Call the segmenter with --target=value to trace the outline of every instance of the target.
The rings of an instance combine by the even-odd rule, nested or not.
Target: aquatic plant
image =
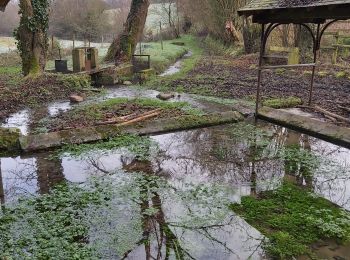
[[[242,205],[236,204],[229,206],[232,210],[243,217],[248,223],[252,225],[270,239],[264,242],[264,247],[271,256],[281,259],[287,259],[291,257],[296,257],[302,254],[312,254],[311,245],[319,240],[330,239],[335,239],[344,243],[350,241],[350,213],[336,206],[327,200],[319,197],[312,193],[291,183],[286,182],[279,189],[261,194],[259,198],[247,197],[242,198]]]

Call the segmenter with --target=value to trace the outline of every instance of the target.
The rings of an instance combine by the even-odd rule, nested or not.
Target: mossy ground
[[[36,123],[33,123],[33,128],[35,133],[41,132],[56,131],[69,128],[77,128],[97,125],[112,119],[115,118],[131,115],[135,117],[149,111],[157,109],[161,109],[160,114],[155,118],[165,118],[174,117],[182,115],[192,115],[194,116],[204,114],[200,110],[192,108],[187,102],[167,102],[156,99],[146,98],[129,99],[127,98],[114,98],[100,103],[96,103],[79,106],[70,111],[61,114],[54,118],[45,118]]]
[[[301,98],[295,97],[291,96],[293,97],[279,98],[270,98],[263,101],[263,105],[266,106],[277,109],[282,108],[289,108],[304,104]]]
[[[269,255],[278,259],[290,259],[304,254],[313,255],[311,248],[312,244],[321,240],[329,239],[333,239],[343,243],[350,241],[350,213],[336,206],[327,200],[319,197],[308,191],[291,183],[285,182],[279,189],[261,194],[258,198],[248,197],[242,198],[241,204],[237,204],[231,205],[231,209],[242,217],[250,224],[255,227],[269,239],[264,242],[264,247]]]

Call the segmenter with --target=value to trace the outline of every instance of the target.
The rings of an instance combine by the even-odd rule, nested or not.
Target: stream
[[[84,242],[92,253],[92,258],[101,259],[240,259],[267,259],[262,245],[266,238],[256,229],[228,208],[228,204],[241,203],[242,197],[251,196],[255,197],[266,191],[276,190],[287,181],[304,188],[313,195],[323,197],[341,208],[350,211],[350,150],[279,126],[260,121],[256,126],[248,120],[243,123],[151,136],[148,143],[134,149],[128,147],[103,149],[92,147],[78,155],[53,151],[0,157],[0,215],[9,208],[29,199],[43,198],[63,183],[73,190],[72,197],[77,197],[81,195],[76,189],[91,191],[98,196],[109,196],[100,204],[94,204],[92,199],[86,208],[81,209],[79,222],[86,228],[87,232]],[[48,104],[38,109],[25,109],[10,116],[1,126],[19,128],[24,136],[31,132],[30,126],[36,115],[42,118],[55,117],[80,105],[62,101]],[[113,98],[155,98],[160,92],[131,86],[125,87],[116,86],[107,88],[104,95],[89,99],[81,104],[97,103]],[[180,94],[168,102],[183,101],[205,112],[220,112],[234,109],[232,104],[217,103],[196,95]],[[318,250],[318,257],[326,259],[346,259],[350,254],[350,247],[335,245],[333,241],[323,243]],[[6,233],[16,237],[32,237],[33,229],[30,223],[35,220],[30,214],[22,217]],[[160,76],[171,75],[180,71],[183,60],[179,60]],[[297,109],[288,109],[291,113],[314,117]],[[141,159],[135,155],[141,151],[147,155]],[[65,259],[63,250],[58,258]],[[62,209],[70,211],[70,207]]]
[[[182,253],[195,259],[265,259],[261,244],[263,237],[258,231],[228,209],[225,205],[235,202],[239,203],[242,197],[276,189],[287,179],[306,188],[311,192],[323,197],[345,209],[350,210],[350,150],[274,125],[261,122],[255,131],[251,124],[243,124],[222,126],[161,135],[150,137],[153,144],[149,159],[139,162],[131,152],[123,148],[115,150],[103,150],[93,149],[80,156],[65,154],[58,158],[50,156],[49,152],[13,157],[4,157],[0,159],[2,184],[0,196],[4,205],[16,203],[19,198],[29,198],[46,194],[57,184],[63,182],[83,187],[97,181],[102,188],[101,192],[111,193],[112,200],[103,206],[91,206],[83,221],[89,226],[89,245],[104,259],[123,259],[123,255],[130,259],[147,259],[148,255],[166,255],[165,248],[159,245],[159,237],[164,236],[173,241]],[[319,165],[306,175],[301,170],[296,174],[289,173],[288,166],[291,162],[277,157],[278,152],[289,147],[298,147],[320,158]],[[151,204],[160,208],[159,214],[149,217],[150,247],[146,248],[138,243],[145,231],[140,224],[144,221],[142,211],[152,211]],[[145,184],[155,195],[140,212],[140,206],[136,201]],[[254,144],[261,142],[260,129],[268,133],[268,143],[263,145],[263,150],[253,150]],[[301,160],[297,162],[299,169],[308,165],[308,161]],[[174,257],[177,251],[170,247],[170,254]],[[339,252],[335,249],[334,256]],[[258,153],[259,157],[252,155]]]

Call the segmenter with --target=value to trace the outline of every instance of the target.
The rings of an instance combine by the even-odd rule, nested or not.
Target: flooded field
[[[276,190],[286,183],[291,183],[316,197],[321,196],[341,208],[350,211],[350,151],[332,144],[273,125],[261,123],[258,128],[244,123],[141,138],[135,141],[120,142],[116,145],[84,145],[80,147],[70,147],[59,152],[55,151],[36,154],[1,158],[0,195],[4,217],[9,212],[13,213],[12,221],[0,227],[12,241],[7,244],[17,258],[47,254],[67,259],[74,255],[85,258],[112,259],[266,259],[264,243],[266,237],[227,206],[239,202],[247,196],[258,197],[268,191]],[[321,259],[348,259],[349,247],[325,241],[314,250]],[[0,249],[11,254],[4,247],[4,240],[0,240]],[[39,241],[44,237],[49,240],[45,246]],[[59,215],[51,214],[59,209]],[[16,212],[22,213],[16,218]]]

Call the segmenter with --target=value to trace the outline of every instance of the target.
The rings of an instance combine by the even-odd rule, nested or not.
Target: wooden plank
[[[295,68],[308,67],[312,67],[316,66],[316,63],[310,63],[308,64],[301,64],[285,65],[277,65],[267,66],[263,66],[260,68],[261,70],[270,69],[287,68]]]

